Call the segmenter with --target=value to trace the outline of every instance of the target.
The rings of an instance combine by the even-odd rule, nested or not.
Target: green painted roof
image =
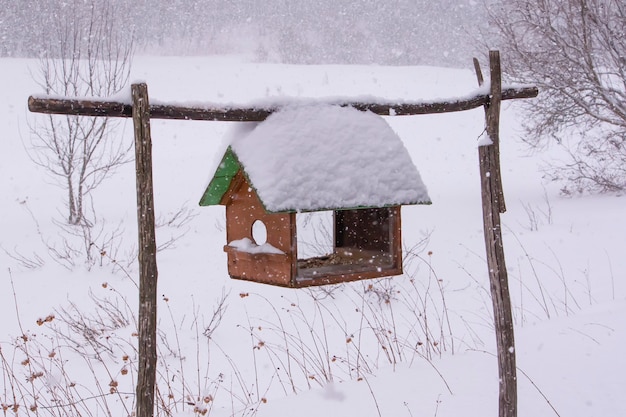
[[[225,193],[227,192],[232,180],[239,170],[241,166],[236,156],[230,147],[229,147],[225,153],[213,177],[199,203],[202,206],[219,205]]]

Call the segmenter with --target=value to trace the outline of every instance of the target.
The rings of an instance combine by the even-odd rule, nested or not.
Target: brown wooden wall
[[[231,277],[270,283],[277,285],[290,285],[295,274],[292,260],[297,257],[295,242],[296,225],[294,213],[283,213],[275,214],[266,212],[261,202],[241,171],[240,171],[233,180],[230,188],[221,202],[226,205],[226,221],[227,243],[244,238],[248,238],[254,241],[252,234],[252,226],[256,220],[262,221],[267,229],[267,243],[284,252],[286,255],[270,254],[255,254],[245,253],[227,247],[229,273]]]

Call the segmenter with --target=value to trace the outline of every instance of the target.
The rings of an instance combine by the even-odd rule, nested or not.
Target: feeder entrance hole
[[[262,220],[255,220],[253,224],[252,223],[252,228],[251,232],[254,243],[259,246],[264,245],[267,241],[267,228],[265,224]]]

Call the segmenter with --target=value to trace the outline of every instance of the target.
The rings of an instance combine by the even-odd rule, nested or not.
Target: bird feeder
[[[228,268],[229,275],[233,278],[295,288],[328,284],[402,274],[401,205],[431,204],[426,189],[401,140],[381,117],[369,112],[329,105],[291,107],[274,113],[263,122],[239,124],[200,202],[204,206],[220,204],[226,206],[226,224]],[[306,259],[298,259],[296,216],[303,212],[331,211],[333,215],[333,251],[325,255]],[[260,236],[254,232],[258,227],[266,232]]]

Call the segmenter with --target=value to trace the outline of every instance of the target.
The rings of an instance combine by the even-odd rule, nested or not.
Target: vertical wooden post
[[[486,120],[486,132],[492,144],[479,147],[479,154],[484,231],[496,336],[499,377],[499,417],[517,417],[517,391],[516,360],[513,321],[501,229],[500,214],[506,211],[504,200],[500,173],[499,152],[499,128],[500,108],[502,95],[500,59],[499,51],[490,51],[490,76],[491,80],[489,104],[485,106]],[[478,61],[474,60],[475,67],[479,83],[482,84],[482,75]]]
[[[140,278],[139,285],[138,353],[139,357],[137,386],[136,391],[136,417],[154,417],[154,399],[156,375],[157,351],[157,324],[157,275],[155,225],[152,171],[152,148],[150,132],[150,115],[147,84],[132,84],[131,88],[132,100],[132,112],[134,128],[137,202],[139,249],[138,257]]]

